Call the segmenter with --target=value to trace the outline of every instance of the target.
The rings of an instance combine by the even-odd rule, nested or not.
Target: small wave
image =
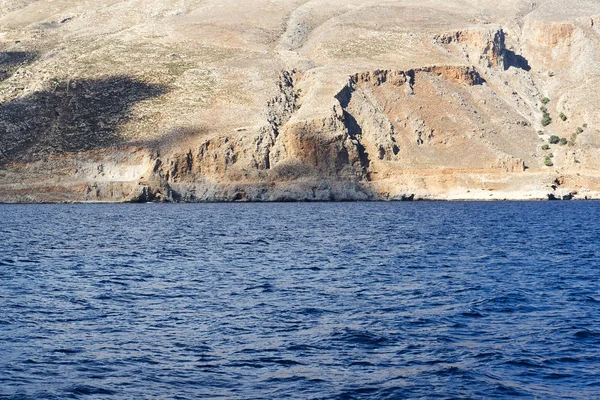
[[[78,385],[68,389],[68,392],[77,397],[79,396],[100,395],[115,395],[116,393],[115,391],[99,387],[96,387],[88,385]]]
[[[553,380],[564,379],[573,377],[574,376],[570,374],[560,373],[552,373],[544,375],[544,379]]]
[[[70,355],[73,354],[77,354],[83,352],[83,349],[75,348],[72,349],[68,348],[60,348],[52,351],[54,353],[58,353]]]
[[[584,330],[577,331],[574,335],[577,339],[584,339],[595,338],[600,337],[600,332],[598,332],[586,329],[582,329]]]
[[[463,369],[456,366],[447,366],[435,372],[436,375],[441,376],[464,376],[469,375],[469,372]]]
[[[474,354],[474,357],[478,359],[496,358],[500,356],[500,353],[494,352],[480,352],[482,353],[478,353]]]
[[[577,358],[571,357],[565,356],[567,357],[561,357],[554,360],[554,361],[564,363],[578,363],[583,361]]]
[[[327,313],[331,313],[331,311],[322,309],[320,308],[309,307],[298,310],[300,311],[297,312],[302,315],[317,316],[319,316]]]
[[[234,242],[226,243],[227,244],[250,245],[249,246],[260,244],[263,245],[268,245],[269,243],[267,240],[263,239],[257,239],[255,240],[250,240]]]
[[[326,381],[321,379],[315,378],[310,378],[303,376],[293,375],[295,376],[283,377],[273,377],[266,380],[266,382],[279,383],[291,383],[302,382],[319,383],[324,382]]]
[[[467,310],[469,311],[462,312],[461,315],[465,317],[476,318],[483,318],[484,316],[484,314],[474,310]]]
[[[372,387],[361,387],[348,390],[343,391],[345,392],[340,393],[339,397],[335,397],[338,399],[351,399],[364,398],[365,395],[372,395],[378,392],[380,388]]]
[[[245,361],[240,361],[238,362],[232,362],[225,365],[223,366],[230,368],[257,368],[257,369],[266,367],[267,366],[258,362]]]
[[[198,354],[204,354],[213,350],[210,346],[201,344],[197,345],[191,345],[184,343],[180,342],[176,342],[172,345],[184,351],[185,351]]]
[[[529,394],[525,392],[516,388],[502,384],[498,384],[495,389],[503,395],[514,396],[526,396]]]
[[[600,303],[600,300],[597,299],[591,296],[587,296],[585,300],[587,302],[596,303]]]
[[[321,268],[316,266],[313,266],[309,267],[295,267],[285,268],[284,271],[320,271],[323,269]]]
[[[346,328],[340,331],[336,331],[332,334],[333,340],[354,344],[373,347],[385,346],[390,340],[386,337],[362,330],[357,330]]]
[[[286,348],[286,350],[294,352],[299,351],[309,351],[314,350],[319,348],[316,346],[307,345],[303,344],[298,344],[300,345],[291,345]]]
[[[262,363],[271,363],[285,366],[302,365],[304,364],[294,360],[278,358],[274,357],[261,357],[257,359]]]
[[[527,303],[528,299],[524,296],[520,294],[516,293],[510,293],[505,295],[504,295],[485,300],[484,303],[491,304],[500,304]]]
[[[111,284],[123,286],[129,286],[129,283],[120,281],[118,280],[105,279],[98,281],[98,283],[103,284]]]
[[[514,366],[523,367],[543,368],[547,368],[545,366],[534,362],[529,360],[521,359],[517,359],[513,360],[510,360],[505,362],[505,364]]]
[[[279,351],[276,349],[269,349],[271,348],[263,349],[249,348],[245,348],[234,352],[234,354],[258,354],[268,352],[273,353]]]
[[[127,359],[127,361],[133,364],[142,363],[150,365],[157,365],[161,363],[149,357],[145,356],[140,356],[142,357],[132,357]]]
[[[353,366],[373,366],[376,364],[370,363],[372,362],[362,361],[354,361],[356,362],[352,362],[348,365]]]
[[[268,283],[264,283],[264,284],[246,287],[244,290],[247,291],[258,290],[262,290],[263,293],[268,293],[273,292],[275,288],[272,284]]]

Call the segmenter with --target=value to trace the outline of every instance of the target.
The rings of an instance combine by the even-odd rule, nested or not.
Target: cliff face
[[[35,1],[0,1],[0,201],[245,201],[409,199],[495,199],[600,198],[600,4],[592,0],[493,1],[489,0],[411,1],[347,0],[333,4],[324,0],[267,0]]]

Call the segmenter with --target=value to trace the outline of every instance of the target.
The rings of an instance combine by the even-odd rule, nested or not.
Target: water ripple
[[[240,204],[164,205],[0,205],[0,399],[218,398],[260,399],[537,398],[600,398],[600,224],[600,209],[597,202],[541,203]]]

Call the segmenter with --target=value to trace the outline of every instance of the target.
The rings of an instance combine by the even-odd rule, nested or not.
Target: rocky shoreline
[[[410,5],[403,1],[345,0],[331,4],[325,0],[250,0],[240,3],[217,0],[149,1],[142,9],[127,1],[7,1],[0,4],[0,202],[123,202],[495,200],[600,199],[600,69],[600,4],[586,0],[570,0],[568,10],[560,0],[525,1],[460,0],[434,1]]]

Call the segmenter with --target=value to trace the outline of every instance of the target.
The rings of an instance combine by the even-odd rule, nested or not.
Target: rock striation
[[[126,0],[80,1],[6,0],[0,3],[0,202],[284,201],[466,199],[600,199],[600,4],[592,0],[493,1],[489,0],[408,1],[346,0],[333,4],[324,0],[251,0],[240,2],[217,0],[148,0],[142,7]]]

